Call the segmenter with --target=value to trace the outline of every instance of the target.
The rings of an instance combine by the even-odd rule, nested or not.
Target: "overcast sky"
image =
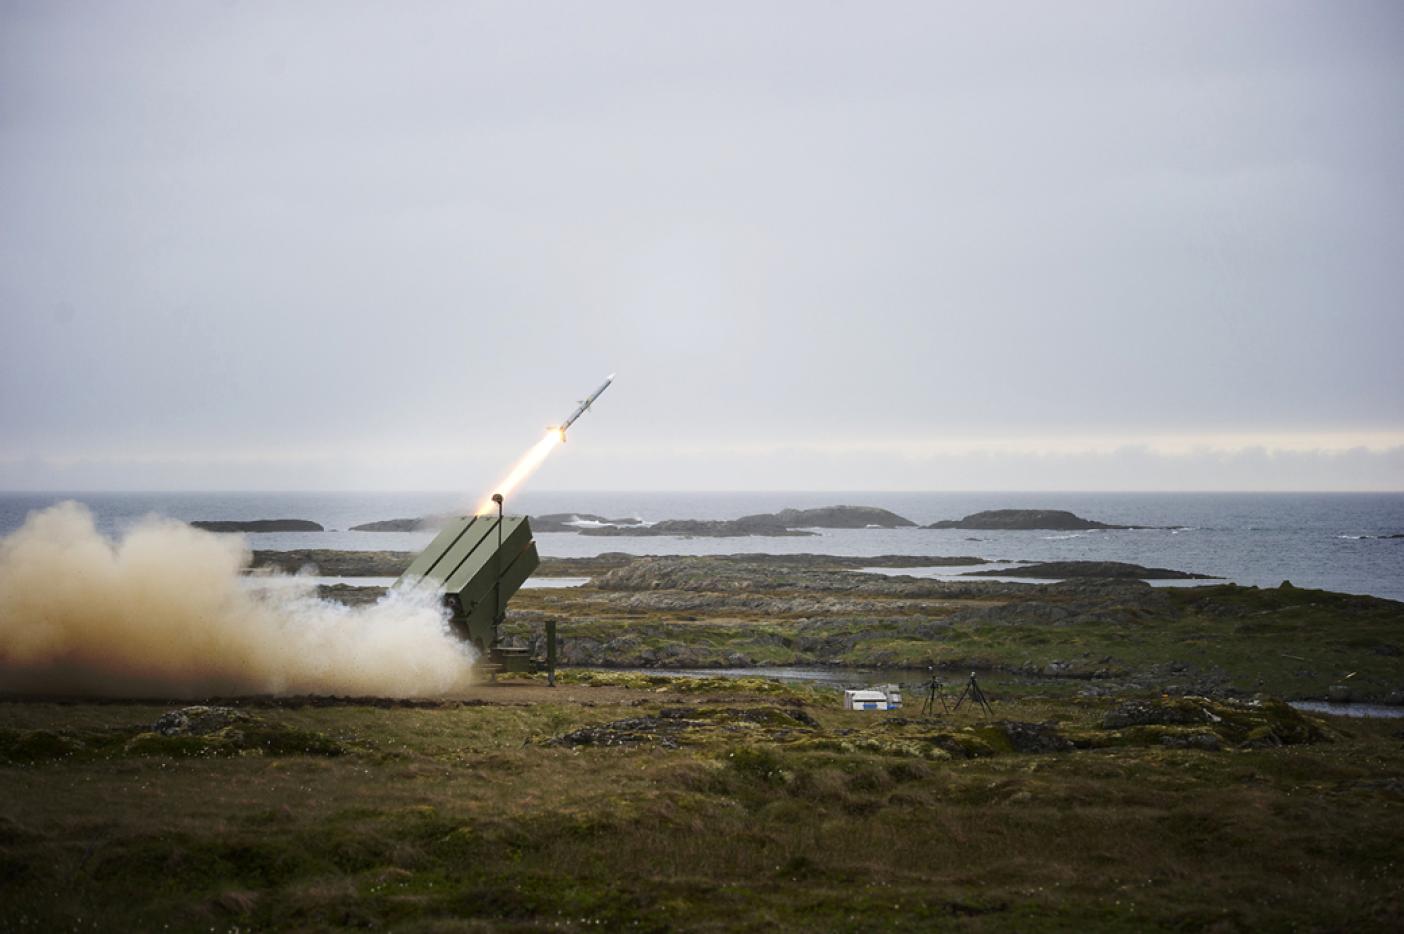
[[[619,378],[535,482],[545,489],[1404,489],[1404,3],[934,3],[0,2],[0,489],[479,489],[611,371]]]

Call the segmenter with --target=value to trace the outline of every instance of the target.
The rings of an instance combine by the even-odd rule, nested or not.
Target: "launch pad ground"
[[[447,702],[309,698],[239,700],[166,736],[151,729],[177,702],[4,700],[0,705],[0,922],[5,930],[299,929],[494,930],[566,929],[803,930],[1127,930],[1398,929],[1404,917],[1399,867],[1404,860],[1404,749],[1398,722],[1306,718],[1279,704],[1144,696],[996,700],[991,718],[968,712],[922,718],[919,699],[891,715],[842,711],[837,692],[749,679],[670,679],[568,671],[557,690],[532,681],[485,686]]]

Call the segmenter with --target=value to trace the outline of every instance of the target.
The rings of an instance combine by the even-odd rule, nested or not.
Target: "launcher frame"
[[[553,684],[556,653],[554,621],[547,621],[547,658],[544,666],[534,661],[529,648],[502,646],[498,629],[505,619],[507,602],[541,563],[526,516],[503,516],[501,496],[493,496],[498,506],[497,515],[462,516],[450,521],[393,585],[399,589],[435,588],[450,612],[449,622],[455,633],[475,647],[480,655],[475,665],[493,675],[500,671],[527,672],[547,667]]]

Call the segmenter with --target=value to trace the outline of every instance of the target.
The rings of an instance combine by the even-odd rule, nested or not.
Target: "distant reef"
[[[865,506],[839,505],[806,509],[784,509],[775,514],[775,518],[789,528],[837,528],[846,529],[916,527],[917,523],[884,509]]]
[[[997,569],[969,572],[961,576],[1009,576],[1044,579],[1064,579],[1087,578],[1133,580],[1212,580],[1221,579],[1207,575],[1112,561],[1062,561],[1030,564],[1014,568]]]
[[[309,520],[297,519],[262,519],[258,520],[234,521],[197,520],[189,523],[193,527],[213,532],[228,533],[244,532],[253,533],[289,532],[302,531],[325,531],[321,524]]]
[[[669,519],[646,525],[639,518],[610,518],[588,513],[554,513],[530,517],[533,531],[575,533],[588,536],[675,537],[742,537],[747,536],[796,537],[817,534],[806,530],[816,528],[855,529],[916,527],[916,523],[892,512],[878,507],[838,505],[804,509],[788,508],[773,514],[759,514],[728,520]],[[432,530],[443,527],[445,516],[382,520],[353,526],[351,531],[406,532]]]
[[[606,526],[578,528],[579,534],[586,536],[627,536],[728,537],[758,536],[791,537],[809,536],[817,533],[789,528],[773,514],[759,514],[732,520],[698,520],[686,519],[664,520],[645,526],[628,527]]]
[[[642,520],[635,518],[608,518],[598,515],[586,513],[557,513],[530,516],[530,521],[534,532],[578,532],[585,528],[600,525],[618,526],[625,527],[642,525]],[[583,527],[580,523],[587,523]]]
[[[400,518],[376,521],[352,526],[349,531],[396,532],[410,532],[426,530],[435,530],[442,526],[445,517]]]
[[[746,536],[797,537],[817,534],[808,529],[819,528],[835,528],[850,529],[915,527],[916,523],[887,510],[874,507],[840,505],[806,509],[785,509],[773,514],[755,514],[732,520],[704,520],[682,519],[663,520],[650,525],[624,528],[608,526],[579,528],[580,534],[590,536],[670,536],[693,537],[741,537]]]
[[[974,513],[958,520],[942,520],[925,527],[932,529],[999,530],[1121,530],[1153,527],[1115,525],[1082,518],[1069,511],[1057,510],[1000,509]]]

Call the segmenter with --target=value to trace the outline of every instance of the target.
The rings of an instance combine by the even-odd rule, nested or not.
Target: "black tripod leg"
[[[927,690],[922,712],[924,715],[929,714],[934,714],[934,708],[937,698],[940,698],[943,708],[947,709],[945,699],[938,682],[933,680],[927,683]]]
[[[992,716],[992,710],[982,689],[972,679],[973,695],[973,699],[978,702],[988,715]]]

